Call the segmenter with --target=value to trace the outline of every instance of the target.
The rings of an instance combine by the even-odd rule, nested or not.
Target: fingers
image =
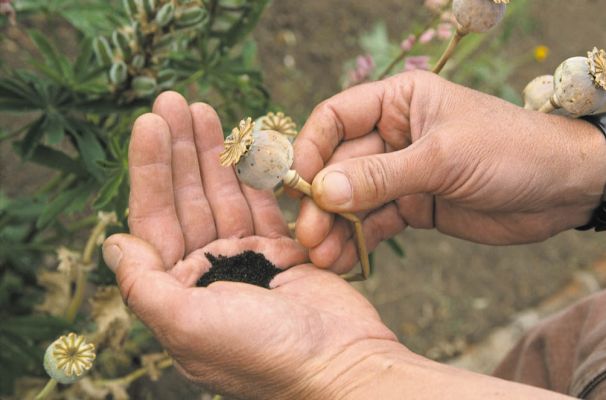
[[[311,180],[330,158],[336,148],[343,140],[356,138],[371,132],[380,120],[385,86],[383,82],[374,82],[349,89],[325,101],[316,107],[308,119],[294,143],[295,159],[293,167],[305,180]]]
[[[308,248],[313,248],[319,245],[326,237],[333,226],[335,219],[334,214],[328,213],[319,208],[310,198],[303,198],[301,202],[299,214],[296,225],[295,232],[297,239],[302,245]]]
[[[240,185],[249,205],[253,221],[255,235],[271,238],[276,238],[282,236],[289,236],[289,231],[283,215],[280,209],[275,195],[270,191],[257,190],[244,185]]]
[[[141,239],[131,235],[119,234],[108,237],[103,246],[103,253],[106,263],[116,274],[118,285],[125,302],[145,324],[155,330],[159,327],[167,325],[174,313],[184,287],[168,273],[164,269],[164,262],[155,247]]]
[[[152,114],[145,114],[137,119],[134,125],[129,150],[129,170],[131,185],[131,190],[129,204],[129,225],[131,233],[149,243],[157,249],[166,269],[171,267],[184,255],[184,240],[174,201],[171,162],[171,139],[169,128],[166,123],[160,116]]]
[[[382,241],[392,237],[404,230],[407,226],[406,222],[401,218],[394,203],[390,203],[384,207],[368,215],[363,222],[363,230],[368,251],[372,252],[378,245]],[[355,237],[351,236],[347,242],[341,245],[342,251],[337,259],[330,268],[334,273],[343,274],[348,272],[356,265],[359,256]]]
[[[242,237],[252,235],[254,231],[253,219],[247,202],[241,190],[233,169],[224,167],[219,164],[219,154],[223,149],[223,133],[219,119],[215,111],[209,105],[197,103],[190,106],[193,123],[194,137],[200,165],[204,189],[214,216],[216,230],[219,238]]]
[[[168,124],[172,140],[172,174],[173,186],[176,209],[183,233],[185,245],[185,253],[188,254],[195,249],[202,247],[216,237],[214,223],[211,209],[204,192],[194,140],[192,121],[190,110],[186,100],[179,94],[175,92],[165,92],[158,97],[153,106],[153,112],[163,118]]]
[[[434,161],[440,156],[436,141],[430,136],[425,136],[407,148],[394,152],[347,160],[330,166],[321,171],[314,179],[312,185],[313,198],[322,209],[334,212],[352,212],[373,209],[402,196],[419,193],[433,193],[438,186],[437,177],[441,174],[435,174],[437,166],[442,165]]]

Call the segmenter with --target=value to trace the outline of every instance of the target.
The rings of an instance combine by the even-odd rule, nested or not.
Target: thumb
[[[429,150],[426,144],[427,140],[422,140],[404,149],[394,152],[349,159],[329,166],[318,173],[312,182],[312,193],[314,201],[325,210],[333,212],[354,212],[373,209],[402,196],[419,193],[431,193],[433,187],[432,182],[436,179],[431,175],[436,168],[435,153]]]
[[[152,245],[141,239],[127,234],[117,234],[109,237],[104,243],[102,248],[104,259],[109,268],[116,273],[117,282],[125,302],[145,323],[151,326],[157,326],[166,318],[171,316],[183,285],[175,278],[165,271],[162,259],[158,252]]]

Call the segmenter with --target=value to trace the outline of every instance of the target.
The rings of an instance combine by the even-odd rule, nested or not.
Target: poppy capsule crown
[[[292,143],[282,134],[272,130],[255,130],[253,120],[249,118],[240,122],[240,123],[225,140],[225,149],[220,155],[220,163],[224,166],[234,165],[236,173],[240,181],[256,189],[266,190],[272,189],[280,183],[293,164],[294,154]]]

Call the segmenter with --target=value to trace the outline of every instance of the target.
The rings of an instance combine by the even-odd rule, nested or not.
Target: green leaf
[[[63,139],[64,135],[64,129],[63,120],[60,114],[53,112],[49,112],[46,116],[43,128],[45,129],[47,135],[48,143],[51,144],[58,144]]]
[[[404,249],[400,244],[395,237],[387,240],[386,243],[397,256],[402,259],[406,257],[406,254]]]
[[[40,229],[46,228],[58,216],[70,208],[74,204],[82,204],[85,199],[89,197],[93,188],[90,183],[83,184],[64,191],[54,198],[50,203],[46,205],[42,213],[36,222],[36,226]]]
[[[0,327],[0,331],[7,332],[35,341],[40,340],[45,340],[53,338],[69,327],[70,325],[67,321],[52,316],[44,315],[30,315],[26,316],[16,317],[3,321],[2,327]]]
[[[55,74],[59,74],[59,76],[65,78],[64,80],[68,82],[73,80],[73,71],[67,58],[59,53],[51,43],[39,32],[34,30],[30,30],[29,33],[31,39],[32,39],[44,58],[47,66],[54,70]]]
[[[30,158],[30,161],[68,174],[72,173],[76,175],[83,175],[83,167],[82,163],[77,161],[66,154],[50,147],[43,145],[38,145],[33,152]]]
[[[43,136],[44,132],[43,126],[45,118],[41,117],[32,124],[28,130],[24,138],[20,141],[13,143],[15,150],[24,160],[28,160],[34,152],[36,147]]]
[[[93,205],[94,209],[101,209],[105,207],[117,196],[118,196],[120,187],[125,177],[124,171],[120,171],[120,173],[110,179],[103,185],[98,194]]]

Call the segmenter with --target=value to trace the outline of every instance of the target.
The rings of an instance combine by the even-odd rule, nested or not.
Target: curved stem
[[[55,379],[51,378],[49,380],[43,389],[36,395],[35,400],[42,400],[44,399],[53,392],[58,383]]]
[[[129,385],[136,380],[144,376],[148,373],[148,368],[142,367],[121,378],[94,381],[94,384],[98,386],[119,385]],[[169,367],[173,365],[173,360],[168,357],[155,364],[158,369],[164,369]]]
[[[433,69],[432,72],[439,74],[442,70],[450,58],[451,58],[455,51],[462,38],[466,36],[467,32],[462,31],[458,27],[451,39],[448,46]]]
[[[100,219],[92,231],[88,239],[82,255],[82,261],[77,267],[77,274],[74,294],[65,312],[65,319],[69,322],[74,322],[75,318],[84,298],[84,291],[87,279],[87,274],[84,270],[83,267],[89,266],[92,262],[93,253],[97,247],[97,242],[100,236],[104,233],[106,228],[109,223],[107,219]]]
[[[555,96],[553,96],[537,111],[544,113],[550,113],[555,110],[561,108],[561,107]]]
[[[362,271],[361,274],[343,276],[347,281],[359,281],[367,279],[370,274],[370,263],[361,221],[354,213],[339,213],[339,215],[353,223],[358,250],[358,254],[360,261]],[[311,188],[311,185],[307,182],[294,170],[291,170],[283,177],[283,184],[299,191],[313,199]]]
[[[381,80],[388,76],[396,65],[400,62],[409,54],[409,50],[402,49],[401,51],[383,71],[379,76],[377,80]],[[432,27],[439,21],[441,16],[441,12],[435,14],[433,18],[420,30],[414,34],[415,42],[417,42],[422,34],[426,31]]]

